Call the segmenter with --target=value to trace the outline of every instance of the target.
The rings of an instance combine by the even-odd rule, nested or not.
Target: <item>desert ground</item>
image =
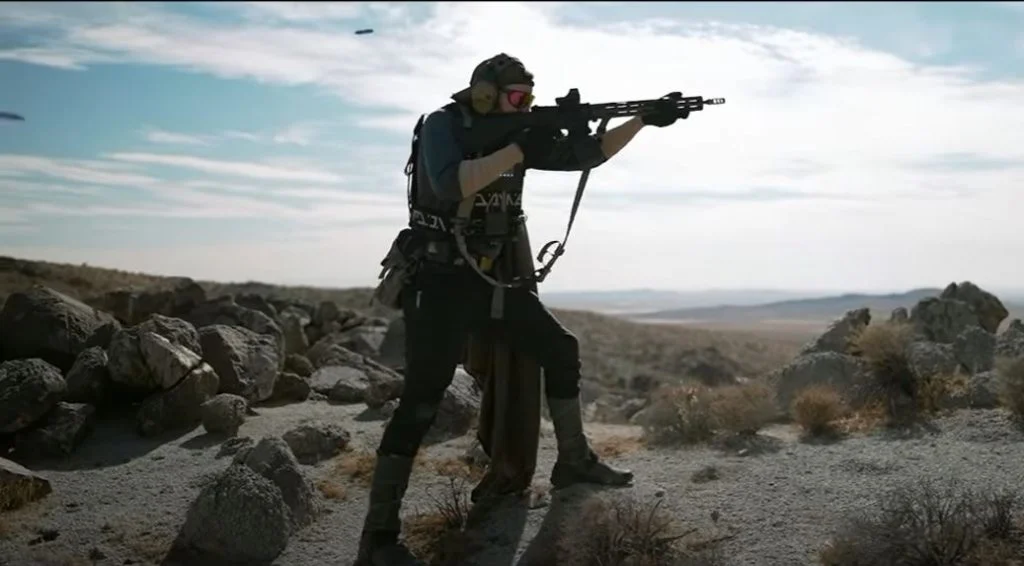
[[[529,492],[471,504],[467,497],[488,463],[473,437],[480,393],[472,377],[459,369],[413,474],[403,511],[406,542],[431,564],[510,565],[1024,565],[1018,493],[1024,477],[1019,465],[1024,452],[1024,324],[1012,319],[997,297],[966,281],[884,317],[853,309],[817,326],[698,328],[676,324],[644,324],[586,312],[558,311],[583,348],[588,437],[596,453],[636,473],[634,486],[609,490],[579,486],[552,493],[547,477],[557,454],[551,424],[544,420],[536,476]],[[0,564],[352,564],[365,508],[375,449],[401,389],[401,323],[394,313],[365,308],[368,290],[323,290],[191,281],[6,258],[0,267],[0,444]]]

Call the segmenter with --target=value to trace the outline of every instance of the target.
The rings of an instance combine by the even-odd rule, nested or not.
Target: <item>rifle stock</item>
[[[496,150],[509,142],[514,134],[526,128],[541,128],[568,132],[569,137],[591,135],[590,122],[602,121],[601,132],[608,121],[615,118],[629,118],[642,115],[651,111],[664,99],[654,99],[605,103],[581,103],[578,89],[572,88],[565,97],[556,98],[556,106],[535,106],[528,112],[501,114],[492,114],[474,117],[473,125],[468,131],[468,143],[473,150],[488,153]],[[725,104],[725,98],[704,98],[700,96],[684,96],[678,91],[664,97],[674,102],[680,116],[703,110],[705,106]]]

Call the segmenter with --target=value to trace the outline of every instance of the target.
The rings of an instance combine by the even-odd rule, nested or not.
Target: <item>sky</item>
[[[474,65],[501,51],[519,57],[537,78],[537,104],[548,105],[574,87],[588,103],[649,99],[674,91],[726,100],[668,128],[644,128],[620,154],[593,171],[566,251],[541,289],[553,291],[643,288],[685,290],[758,288],[863,291],[895,291],[968,279],[993,289],[1024,287],[1024,3],[562,3],[5,3],[0,15],[0,110],[22,114],[24,122],[0,121],[0,254],[215,280],[350,287],[376,285],[381,260],[406,219],[404,167],[416,118],[447,103],[451,94],[467,85]],[[579,174],[530,171],[524,197],[535,254],[545,242],[562,238]]]

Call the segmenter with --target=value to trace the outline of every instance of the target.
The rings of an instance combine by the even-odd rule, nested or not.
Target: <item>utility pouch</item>
[[[411,279],[415,272],[422,255],[421,247],[415,245],[412,230],[406,229],[400,232],[393,242],[386,256],[381,262],[382,269],[378,277],[380,282],[373,292],[371,304],[376,303],[395,310],[402,309],[401,300],[402,290]]]

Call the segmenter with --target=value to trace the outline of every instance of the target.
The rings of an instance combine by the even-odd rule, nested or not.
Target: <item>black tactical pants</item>
[[[403,291],[402,299],[406,330],[405,357],[405,388],[398,406],[384,433],[380,449],[385,454],[412,456],[418,451],[423,438],[433,422],[438,407],[460,361],[469,332],[499,324],[511,346],[535,357],[544,370],[545,393],[551,398],[574,398],[578,395],[581,364],[577,338],[556,319],[533,292],[522,288],[506,289],[503,319],[490,319],[493,287],[468,268],[443,272],[421,271]]]

